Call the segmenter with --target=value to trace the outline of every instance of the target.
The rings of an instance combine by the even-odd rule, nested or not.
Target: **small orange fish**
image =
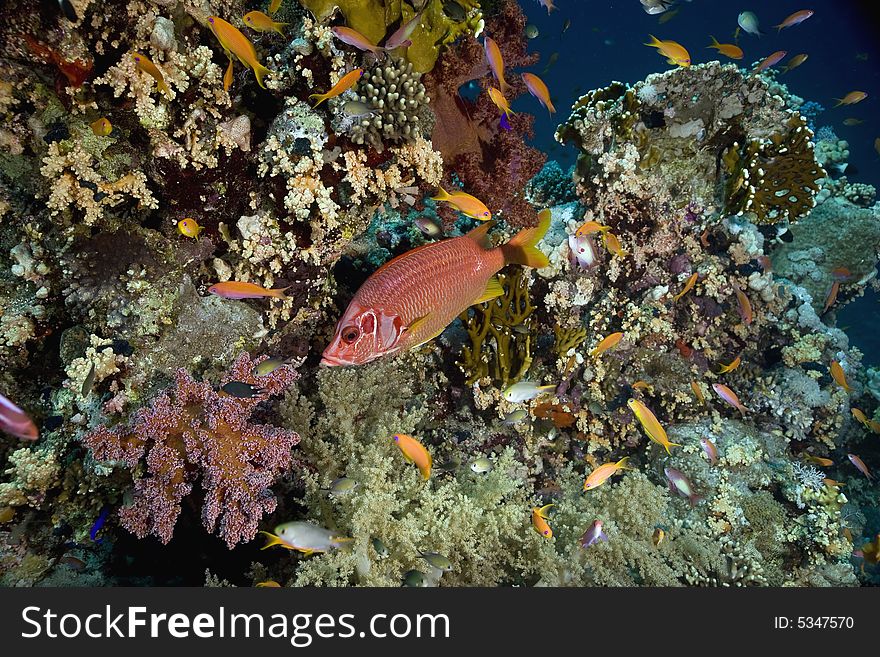
[[[196,239],[198,239],[199,234],[205,229],[197,223],[195,219],[187,217],[180,220],[177,225],[179,231],[182,235]]]
[[[686,344],[683,338],[679,338],[675,341],[675,345],[678,350],[680,354],[684,359],[688,360],[692,357],[694,352],[693,348]]]
[[[308,100],[319,99],[313,106],[313,109],[328,99],[336,97],[343,93],[352,87],[358,82],[364,73],[363,69],[358,68],[349,72],[345,75],[327,92],[323,94],[311,94]]]
[[[652,542],[655,547],[658,547],[663,541],[665,537],[665,532],[661,527],[656,527],[652,535]]]
[[[594,358],[617,345],[625,335],[621,332],[617,332],[609,335],[602,339],[594,349],[590,352],[590,356]]]
[[[607,250],[617,257],[624,257],[628,255],[627,251],[623,250],[618,237],[609,231],[606,231],[602,233],[603,244]]]
[[[714,466],[718,460],[718,454],[717,447],[711,439],[707,438],[703,438],[699,441],[703,450],[710,462],[710,464]]]
[[[817,465],[821,467],[830,467],[834,465],[834,463],[831,459],[820,457],[810,454],[806,454],[804,457],[806,461],[812,464]]]
[[[29,440],[33,441],[39,439],[39,432],[36,425],[27,413],[16,405],[4,395],[0,394],[0,430],[21,439]]]
[[[530,93],[548,110],[551,115],[556,112],[555,108],[551,100],[549,90],[546,84],[536,75],[529,73],[523,73],[522,77]]]
[[[488,89],[488,94],[492,101],[507,119],[514,114],[509,105],[508,101],[504,95],[499,89],[490,86]]]
[[[430,199],[439,202],[447,202],[462,213],[471,218],[483,221],[488,221],[492,217],[491,213],[485,204],[474,196],[461,191],[456,191],[450,194],[440,186],[439,193]]]
[[[694,286],[698,278],[698,273],[694,272],[687,280],[682,290],[677,294],[673,296],[673,302],[676,302],[691,290]]]
[[[720,53],[732,59],[738,60],[743,58],[744,54],[741,48],[734,44],[722,44],[717,41],[714,36],[709,35],[712,42],[708,48],[715,48]]]
[[[271,0],[268,7],[268,12],[271,14],[275,14],[278,10],[282,4],[282,0]]]
[[[751,304],[747,296],[740,289],[735,287],[735,291],[738,304],[738,312],[744,324],[749,327],[753,320],[753,312]]]
[[[224,91],[228,91],[232,84],[233,78],[233,61],[230,57],[227,68],[224,74],[223,85]]]
[[[584,491],[595,489],[609,479],[613,475],[622,470],[628,469],[627,464],[630,457],[624,457],[615,463],[612,462],[606,463],[594,469],[586,479],[583,488]]]
[[[533,507],[531,513],[532,523],[535,530],[544,537],[548,539],[552,538],[553,534],[552,530],[547,521],[549,518],[548,513],[550,508],[554,506],[554,504],[549,504],[542,507]]]
[[[871,431],[875,433],[880,434],[880,422],[871,419],[867,419],[866,425]]]
[[[373,43],[358,31],[344,26],[336,26],[331,28],[331,32],[342,42],[364,51],[368,51],[378,56],[379,53],[384,51],[384,48]]]
[[[823,309],[823,314],[828,311],[835,302],[836,301],[841,283],[835,280],[832,284],[826,299]]]
[[[789,15],[783,22],[775,26],[780,32],[783,29],[796,25],[808,19],[814,14],[814,10],[800,10]]]
[[[845,373],[842,367],[838,361],[832,361],[829,370],[834,381],[844,389],[847,393],[851,393],[851,388],[847,381]]]
[[[851,413],[856,420],[868,428],[868,419],[866,415],[860,409],[853,407],[851,409]]]
[[[844,267],[838,267],[831,270],[831,276],[833,280],[838,281],[842,283],[848,281],[852,277],[852,273],[848,268]]]
[[[840,488],[846,485],[833,479],[828,478],[824,478],[823,483],[827,486],[833,488]]]
[[[862,91],[853,91],[848,93],[842,98],[835,98],[834,100],[838,101],[834,107],[838,107],[842,105],[850,105],[858,103],[865,99],[868,94]]]
[[[598,232],[603,233],[611,229],[608,227],[593,221],[587,221],[578,228],[575,234],[576,237],[581,237],[590,235]]]
[[[643,45],[656,48],[660,54],[667,58],[667,63],[685,67],[691,66],[691,59],[687,50],[680,44],[672,40],[661,41],[652,35],[649,35],[651,41]]]
[[[259,62],[254,46],[241,31],[226,21],[216,16],[208,16],[208,23],[213,33],[227,53],[231,53],[242,63],[253,70],[257,81],[260,87],[266,88],[262,78],[272,72]]]
[[[167,96],[171,96],[171,92],[166,83],[162,73],[153,62],[143,55],[139,53],[134,53],[133,58],[138,69],[153,77],[157,84],[158,89]]]
[[[761,61],[754,69],[754,73],[759,73],[773,66],[781,61],[787,55],[787,51],[780,50],[773,53]]]
[[[112,130],[112,126],[109,120],[104,117],[101,117],[89,125],[96,136],[101,137],[111,134]]]
[[[650,384],[643,380],[639,380],[631,385],[632,388],[638,390],[646,390],[650,388]]]
[[[848,458],[855,467],[870,480],[874,479],[872,475],[865,464],[860,457],[854,454],[847,454]]]
[[[714,383],[712,386],[718,396],[723,400],[735,408],[743,415],[749,410],[742,404],[735,393],[731,389],[724,385],[719,383]]]
[[[260,582],[255,584],[255,587],[260,588],[280,588],[280,584],[273,580],[268,580]]]
[[[410,436],[403,434],[394,434],[393,440],[400,450],[402,454],[407,461],[416,465],[423,479],[427,481],[430,477],[432,465],[432,457],[425,447],[416,439]]]
[[[782,73],[786,73],[791,70],[798,67],[802,64],[808,59],[808,55],[803,53],[795,56],[790,59],[787,65],[782,68]]]
[[[271,297],[281,299],[286,299],[284,292],[289,288],[268,289],[253,283],[237,281],[228,281],[215,284],[208,288],[208,292],[227,299],[237,299],[260,298]]]
[[[243,17],[243,21],[247,26],[256,31],[261,32],[276,31],[279,35],[284,36],[282,28],[289,24],[274,21],[267,15],[260,11],[256,10],[246,13]]]
[[[505,81],[503,59],[499,48],[496,42],[488,37],[484,37],[484,49],[487,61],[495,79],[497,80],[502,94],[506,94],[511,86]]]
[[[641,425],[646,435],[654,442],[664,447],[668,455],[671,454],[670,449],[671,446],[682,446],[675,443],[671,443],[668,438],[667,433],[654,414],[644,403],[639,400],[630,398],[627,403],[634,415]]]
[[[718,374],[723,374],[731,372],[735,370],[740,365],[742,357],[738,356],[730,363],[726,365],[722,364]]]
[[[701,404],[705,404],[706,402],[704,395],[701,388],[697,382],[693,381],[690,384],[690,385],[693,392],[696,397]]]

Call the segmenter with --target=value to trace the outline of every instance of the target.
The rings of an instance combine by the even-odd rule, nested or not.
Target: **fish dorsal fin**
[[[472,305],[474,305],[486,302],[503,295],[504,291],[497,277],[492,275],[487,282],[485,290],[480,297],[476,299]]]
[[[465,236],[473,240],[485,249],[489,249],[492,248],[491,240],[489,239],[488,232],[494,225],[495,221],[487,221],[468,232]]]

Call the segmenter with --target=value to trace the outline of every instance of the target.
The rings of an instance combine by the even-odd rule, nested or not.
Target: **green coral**
[[[505,292],[502,296],[464,311],[460,316],[470,339],[470,346],[464,346],[459,364],[467,376],[468,386],[484,377],[490,376],[502,388],[520,380],[528,370],[532,361],[531,347],[534,336],[534,325],[531,317],[534,311],[529,294],[529,280],[520,268],[509,275],[499,274],[498,278]]]
[[[784,220],[794,222],[808,213],[815,205],[815,197],[819,190],[819,181],[827,175],[816,160],[811,139],[813,134],[800,114],[793,112],[781,131],[772,133],[768,138],[751,139],[742,147],[737,141],[723,153],[722,161],[729,174],[725,187],[725,204],[727,212],[741,215],[745,212],[754,213],[756,223],[769,224]]]

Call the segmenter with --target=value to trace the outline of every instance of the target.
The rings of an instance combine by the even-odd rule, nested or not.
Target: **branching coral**
[[[281,392],[298,378],[293,368],[282,367],[265,376],[255,377],[252,372],[255,362],[243,352],[222,380],[221,385],[234,381],[257,387],[259,391],[249,397],[238,397],[214,390],[210,383],[195,381],[184,369],[178,370],[173,389],[158,396],[149,407],[138,411],[131,427],[99,428],[87,434],[83,440],[98,461],[119,461],[135,475],[133,503],[119,511],[120,524],[142,538],[152,533],[164,543],[170,541],[181,510],[181,502],[199,484],[205,495],[201,521],[207,531],[218,533],[230,547],[254,537],[261,517],[275,510],[276,500],[269,489],[279,475],[285,472],[291,463],[291,449],[300,439],[296,433],[267,425],[253,424],[250,418],[260,402]]]

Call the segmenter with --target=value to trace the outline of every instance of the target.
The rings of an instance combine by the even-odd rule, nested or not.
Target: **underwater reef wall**
[[[112,12],[90,0],[76,0],[77,21],[45,7],[0,8],[5,27],[0,33],[0,391],[39,431],[0,438],[0,585],[208,584],[314,586],[851,586],[877,583],[880,518],[873,472],[880,464],[880,378],[836,324],[838,310],[877,284],[880,214],[874,188],[846,179],[847,143],[814,123],[820,118],[770,71],[750,75],[735,65],[709,61],[584,93],[555,134],[579,153],[570,172],[530,145],[535,117],[518,111],[504,128],[486,90],[494,86],[482,38],[490,33],[508,69],[508,101],[527,92],[519,73],[537,62],[524,33],[525,17],[514,0],[409,2],[284,0],[263,32],[242,19],[255,5],[237,0],[139,0]],[[487,240],[501,245],[549,208],[551,224],[538,246],[550,262],[539,270],[511,264],[498,274],[496,296],[469,307],[436,338],[398,355],[351,368],[318,365],[339,318],[363,282],[394,257],[486,225],[434,199],[439,188],[470,193],[492,210]],[[254,48],[230,57],[226,21]],[[410,436],[425,452],[416,460],[393,437]],[[481,91],[474,100],[458,94],[470,82]],[[356,29],[369,43],[353,40],[341,27]],[[170,572],[150,570],[158,557]]]

